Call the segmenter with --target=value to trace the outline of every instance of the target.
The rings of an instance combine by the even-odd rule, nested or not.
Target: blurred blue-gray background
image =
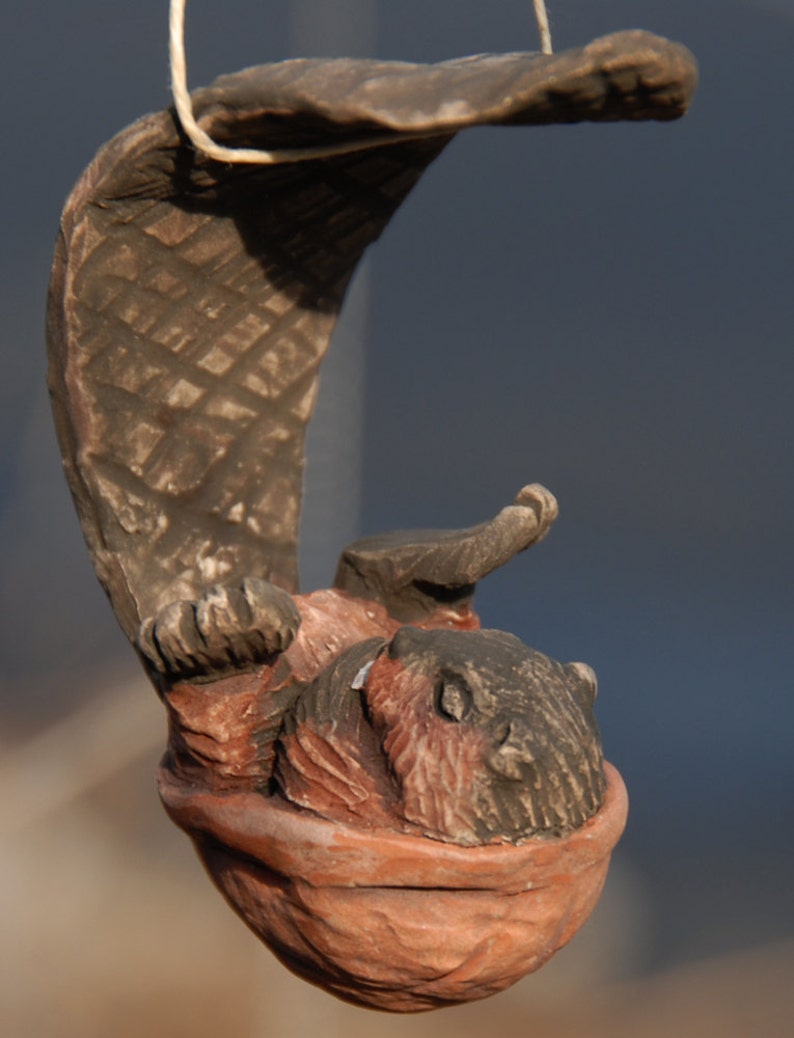
[[[633,804],[619,859],[643,899],[643,932],[630,966],[637,973],[794,937],[794,671],[791,666],[794,574],[794,412],[794,0],[558,0],[550,5],[555,49],[580,45],[605,32],[640,26],[683,41],[698,55],[702,80],[692,112],[680,123],[472,131],[457,139],[427,173],[372,253],[367,274],[365,359],[360,507],[342,537],[400,527],[468,525],[495,513],[525,482],[544,482],[559,498],[561,516],[549,539],[482,584],[477,601],[484,625],[506,628],[552,656],[591,662],[601,680],[598,710],[606,752],[626,778]],[[99,145],[140,114],[169,105],[164,0],[40,2],[5,0],[0,18],[3,71],[0,438],[0,718],[5,743],[28,737],[75,710],[101,673],[132,673],[134,662],[93,576],[63,480],[45,392],[44,299],[59,212],[67,193]],[[536,48],[529,0],[378,0],[370,23],[355,26],[370,55],[433,62],[471,52]],[[302,16],[320,18],[320,0],[195,0],[189,7],[188,47],[191,84],[291,53]],[[321,443],[309,459],[310,510],[323,509],[322,458]],[[330,581],[334,561],[325,544],[306,564]],[[334,53],[333,22],[310,50]]]

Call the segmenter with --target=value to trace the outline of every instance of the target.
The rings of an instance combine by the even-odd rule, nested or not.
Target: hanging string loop
[[[548,14],[545,0],[533,0],[534,11],[538,27],[542,53],[548,55],[553,54],[552,42]]]
[[[269,151],[249,148],[228,147],[217,143],[199,126],[194,115],[188,87],[184,35],[186,0],[170,0],[169,19],[169,54],[172,96],[182,128],[196,149],[208,157],[220,162],[267,165],[301,161],[346,154],[364,149],[382,146],[386,143],[428,137],[427,133],[403,133],[375,139],[349,141],[326,145]],[[544,54],[552,53],[548,17],[544,0],[533,0],[534,8],[541,40],[541,49]]]

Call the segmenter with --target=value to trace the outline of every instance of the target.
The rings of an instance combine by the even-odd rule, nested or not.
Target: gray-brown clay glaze
[[[596,676],[582,663],[559,664],[503,632],[481,629],[471,603],[477,581],[544,537],[558,512],[553,495],[534,483],[486,523],[460,530],[399,532],[358,541],[343,551],[333,589],[298,594],[296,560],[304,433],[316,394],[318,370],[354,268],[427,167],[457,132],[469,126],[677,118],[685,112],[696,84],[695,62],[685,48],[643,32],[626,32],[556,55],[481,56],[430,66],[353,60],[297,60],[225,76],[192,98],[201,127],[228,145],[281,148],[350,141],[349,153],[276,166],[232,166],[196,154],[170,110],[142,118],[102,148],[73,191],[63,214],[49,301],[50,386],[65,469],[97,572],[122,627],[166,703],[170,743],[160,771],[160,792],[169,815],[191,835],[214,880],[234,908],[292,970],[351,1002],[398,1011],[420,1010],[486,996],[539,966],[577,930],[594,906],[626,814],[626,794],[617,771],[604,762],[593,712]]]

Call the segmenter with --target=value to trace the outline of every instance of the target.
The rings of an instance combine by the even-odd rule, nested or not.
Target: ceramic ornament
[[[191,96],[198,125],[222,146],[344,151],[270,165],[217,162],[192,146],[172,109],[143,117],[104,146],[81,177],[64,209],[49,298],[50,386],[64,465],[94,565],[120,623],[166,707],[170,735],[158,782],[170,817],[190,835],[213,880],[235,910],[290,969],[350,1002],[395,1011],[417,1011],[485,997],[542,965],[585,921],[597,900],[628,806],[618,771],[604,762],[593,710],[596,677],[585,663],[558,663],[506,633],[482,629],[471,603],[477,581],[544,537],[558,512],[552,493],[532,483],[492,519],[465,530],[390,533],[356,542],[343,550],[333,589],[298,594],[296,558],[305,432],[317,390],[318,371],[355,266],[425,170],[457,133],[469,127],[678,118],[690,103],[697,76],[688,50],[643,31],[609,35],[575,51],[468,57],[431,66],[366,60],[294,60],[227,75]]]

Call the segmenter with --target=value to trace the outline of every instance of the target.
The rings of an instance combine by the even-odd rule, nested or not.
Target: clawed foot
[[[138,649],[157,673],[172,680],[200,677],[216,677],[228,672],[246,670],[262,663],[267,657],[284,651],[292,643],[300,624],[300,615],[291,596],[271,583],[257,578],[247,578],[238,587],[214,586],[196,601],[179,600],[169,604],[156,615],[143,621],[138,633]]]
[[[557,503],[553,495],[538,483],[523,487],[512,504],[486,523],[460,530],[395,532],[360,540],[348,546],[341,556],[334,586],[360,597],[375,599],[384,604],[395,618],[408,622],[420,622],[442,603],[458,605],[469,600],[478,581],[545,536],[558,513]]]
[[[556,519],[559,511],[556,499],[552,493],[540,484],[534,483],[522,488],[517,495],[511,508],[526,509],[534,515],[536,526],[534,533],[527,524],[528,541],[523,547],[527,547],[541,540],[548,532],[551,526]],[[511,510],[505,508],[504,513]]]

